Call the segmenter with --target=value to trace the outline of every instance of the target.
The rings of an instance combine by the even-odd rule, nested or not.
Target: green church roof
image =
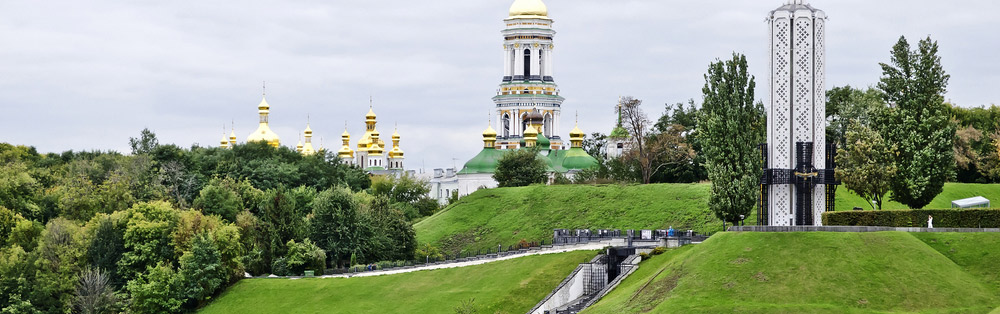
[[[479,154],[468,161],[459,173],[460,174],[471,174],[494,173],[497,165],[497,162],[506,152],[490,147],[483,149]]]
[[[574,147],[564,153],[565,157],[562,161],[562,167],[568,170],[581,170],[594,167],[598,165],[598,161],[593,157],[586,153],[582,148]]]

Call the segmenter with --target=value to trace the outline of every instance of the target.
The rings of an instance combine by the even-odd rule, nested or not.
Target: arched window
[[[502,126],[503,136],[505,137],[509,137],[510,135],[510,118],[509,114],[504,113],[502,120]]]
[[[531,74],[530,70],[531,68],[531,50],[529,49],[525,49],[524,52],[524,63],[523,61],[524,68],[524,72],[525,80],[528,80],[528,78]]]

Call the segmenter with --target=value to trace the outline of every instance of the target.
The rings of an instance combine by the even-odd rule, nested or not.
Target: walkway
[[[434,264],[422,266],[395,268],[383,271],[371,271],[343,274],[316,276],[319,278],[340,278],[361,277],[389,275],[428,270],[452,268],[464,267],[484,264],[499,261],[508,260],[525,256],[565,253],[566,252],[586,250],[600,250],[609,245],[610,240],[606,241],[597,241],[584,244],[575,245],[557,246],[529,251],[525,253],[508,255],[497,258],[486,258],[468,261]],[[304,278],[302,277],[288,277],[292,279]]]

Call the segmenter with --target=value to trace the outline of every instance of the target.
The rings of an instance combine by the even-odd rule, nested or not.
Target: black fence
[[[523,241],[513,245],[505,246],[499,245],[495,248],[482,249],[451,254],[444,254],[440,257],[434,257],[428,256],[423,259],[418,259],[403,261],[386,261],[374,263],[367,265],[356,265],[352,267],[345,268],[327,269],[324,274],[329,275],[348,274],[411,268],[434,265],[454,263],[488,259],[494,259],[502,257],[526,253],[535,250],[553,247],[553,242],[544,240],[536,242],[525,242]]]
[[[689,242],[702,242],[710,236],[696,233],[692,230],[684,230],[686,231],[675,230],[671,236],[670,230],[663,229],[655,230],[630,230],[606,229],[588,230],[590,229],[555,229],[553,236],[553,243],[557,245],[585,243],[615,239],[625,239],[630,247],[632,241],[658,241],[663,238],[668,238],[673,237],[680,238]]]

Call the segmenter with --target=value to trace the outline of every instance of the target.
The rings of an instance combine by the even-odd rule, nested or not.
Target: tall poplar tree
[[[943,97],[950,77],[943,69],[938,51],[938,44],[929,37],[920,41],[916,49],[912,51],[905,37],[901,37],[893,48],[890,64],[881,63],[883,75],[878,86],[884,93],[885,100],[890,105],[879,118],[882,136],[891,143],[897,144],[899,149],[896,158],[898,173],[892,183],[891,198],[912,208],[922,208],[931,202],[935,196],[941,193],[945,182],[954,176],[955,166],[953,143],[956,127],[949,119],[949,108]]]
[[[705,166],[712,184],[709,206],[718,218],[726,222],[738,223],[741,215],[748,217],[756,204],[760,177],[762,173],[758,146],[764,139],[766,122],[762,103],[754,101],[755,78],[748,74],[745,55],[734,54],[732,60],[720,61],[711,64],[705,77],[703,113],[698,122],[698,138],[703,147]]]

